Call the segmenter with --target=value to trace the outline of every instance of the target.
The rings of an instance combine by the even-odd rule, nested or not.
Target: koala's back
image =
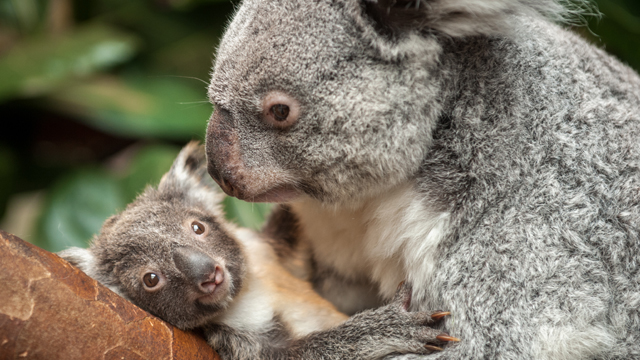
[[[291,21],[269,21],[274,5],[268,0],[246,1],[221,48],[209,91],[217,107],[208,127],[210,173],[232,195],[249,200],[273,189],[290,189],[286,197],[273,196],[274,201],[287,201],[299,225],[299,239],[310,248],[317,289],[334,301],[349,298],[339,307],[345,309],[360,300],[365,291],[346,297],[347,285],[357,284],[389,300],[398,281],[406,278],[414,285],[413,302],[415,309],[450,310],[454,317],[445,324],[461,342],[432,357],[456,359],[494,358],[525,359],[640,358],[640,352],[638,202],[640,80],[632,70],[567,31],[544,20],[528,18],[508,6],[557,6],[557,1],[446,1],[416,2],[416,12],[396,1],[321,1],[306,9],[310,16],[288,17],[285,11],[272,13]],[[245,109],[261,102],[255,113],[272,111],[266,91],[289,92],[281,104],[304,105],[304,114],[293,116],[283,131],[272,131],[268,121],[261,128]],[[515,26],[512,33],[494,22],[496,8],[500,19]],[[325,62],[317,59],[333,59],[330,72],[320,72]],[[220,154],[231,149],[242,154],[230,160]],[[272,181],[261,176],[266,172],[279,174]],[[255,150],[257,142],[273,152]],[[281,43],[297,43],[282,51]],[[403,25],[398,18],[417,22]]]
[[[316,284],[321,292],[338,304],[346,293],[341,286],[334,297],[335,278],[340,285],[364,279],[364,283],[378,289],[383,298],[389,295],[384,285],[405,277],[414,283],[414,302],[419,310],[449,309],[454,316],[446,325],[462,342],[433,357],[444,359],[477,358],[529,359],[640,358],[640,205],[640,79],[631,69],[569,32],[542,21],[524,19],[515,39],[476,37],[448,42],[439,66],[446,101],[428,153],[412,186],[382,196],[355,212],[326,211],[310,203],[291,204],[300,226],[302,244],[310,246],[315,266],[334,277]],[[432,244],[429,236],[442,230]]]
[[[459,321],[450,324],[462,337],[486,343],[484,349],[460,346],[460,357],[499,354],[504,358],[640,358],[640,195],[640,79],[631,69],[573,35],[550,24],[534,22],[523,25],[519,41],[477,39],[452,45],[451,66],[464,66],[463,78],[447,79],[458,84],[456,99],[448,104],[431,153],[424,161],[418,183],[426,203],[436,200],[444,208],[452,208],[450,232],[441,243],[438,269],[431,286],[437,293],[425,305],[450,304]],[[454,58],[456,53],[474,53],[476,57]]]

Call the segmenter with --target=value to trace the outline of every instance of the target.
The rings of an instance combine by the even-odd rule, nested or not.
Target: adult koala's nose
[[[218,285],[224,281],[224,273],[221,266],[215,262],[212,258],[198,250],[190,247],[181,247],[175,249],[173,255],[174,264],[178,269],[189,281],[193,283],[200,292],[207,294],[213,292]]]
[[[238,197],[242,191],[241,181],[244,165],[241,159],[239,139],[234,127],[232,116],[227,110],[216,107],[207,127],[206,144],[207,168],[210,175],[218,184],[224,192],[230,196]]]

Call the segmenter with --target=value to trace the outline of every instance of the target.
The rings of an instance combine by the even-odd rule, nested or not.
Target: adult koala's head
[[[209,91],[215,110],[208,126],[206,143],[209,172],[227,194],[249,201],[286,202],[305,194],[327,203],[350,201],[357,197],[370,196],[412,177],[428,153],[432,131],[440,114],[442,71],[438,60],[444,42],[459,37],[481,35],[497,35],[508,32],[515,14],[530,13],[561,14],[561,7],[552,0],[245,0],[238,10],[219,46]]]

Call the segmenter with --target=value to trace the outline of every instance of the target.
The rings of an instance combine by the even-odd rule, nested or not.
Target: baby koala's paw
[[[399,285],[395,296],[390,304],[369,312],[364,312],[356,316],[367,316],[372,325],[367,334],[376,344],[371,345],[381,353],[391,354],[395,353],[404,354],[408,353],[425,354],[442,351],[444,346],[450,342],[456,342],[460,340],[432,327],[451,313],[444,311],[420,312],[408,312],[411,301],[412,286],[404,282]]]

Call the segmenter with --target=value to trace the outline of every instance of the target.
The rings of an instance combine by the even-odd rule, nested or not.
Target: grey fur
[[[423,354],[431,352],[425,344],[439,345],[438,335],[442,324],[433,320],[428,312],[407,312],[411,294],[410,285],[402,285],[391,303],[374,311],[367,311],[347,320],[325,301],[320,302],[304,293],[311,287],[293,289],[298,297],[282,299],[284,311],[307,312],[306,319],[335,317],[335,321],[322,318],[317,327],[303,325],[306,333],[300,334],[300,328],[286,319],[293,319],[269,307],[274,292],[298,283],[277,283],[276,290],[266,282],[256,281],[256,267],[264,278],[284,276],[271,263],[277,261],[275,253],[259,245],[252,248],[247,244],[267,241],[254,235],[247,237],[249,230],[239,229],[225,221],[219,204],[223,197],[206,173],[204,147],[191,142],[181,152],[169,172],[162,179],[157,189],[149,187],[121,213],[109,218],[88,249],[70,248],[58,254],[91,276],[140,307],[182,329],[202,328],[210,345],[216,349],[224,359],[244,360],[315,359],[378,359],[393,353],[408,353]],[[217,284],[214,292],[205,293],[200,289],[215,279],[214,264],[221,267],[225,282]],[[143,280],[146,273],[153,273],[160,278],[159,284],[147,290]],[[206,229],[201,235],[191,229],[196,220],[200,230]],[[248,260],[263,262],[254,268]],[[317,305],[303,304],[301,297],[312,302]],[[304,311],[297,310],[301,304]]]
[[[391,302],[383,307],[358,313],[339,326],[323,331],[314,332],[300,339],[283,338],[284,327],[278,321],[274,321],[274,326],[270,331],[263,333],[253,333],[230,328],[223,325],[213,324],[203,327],[211,345],[218,350],[223,359],[251,360],[310,359],[337,360],[360,359],[381,359],[391,354],[408,353],[418,354],[433,353],[424,346],[428,344],[442,346],[443,342],[435,338],[443,333],[428,312],[407,312],[406,308],[410,302],[411,286],[404,282],[399,288]]]
[[[305,244],[316,272],[331,274],[331,290],[349,281],[368,285],[386,299],[392,294],[388,284],[398,277],[413,280],[415,309],[451,309],[455,318],[446,324],[462,342],[432,356],[441,359],[479,358],[640,359],[640,145],[640,79],[634,71],[569,31],[536,14],[542,9],[558,15],[556,2],[482,0],[428,1],[411,16],[411,28],[379,17],[386,12],[393,15],[398,9],[362,0],[300,2],[296,0],[244,0],[219,46],[209,91],[217,113],[208,124],[207,147],[210,172],[230,194],[249,200],[285,185],[299,193],[290,204],[300,223],[300,240],[286,244]],[[296,124],[281,130],[263,122],[263,97],[274,91],[286,94],[302,105]],[[458,4],[454,16],[428,16],[446,12],[449,4]],[[220,154],[233,148],[233,161]],[[353,302],[340,307],[351,310],[361,305]],[[278,196],[260,196],[260,200],[278,200]],[[402,194],[405,207],[397,204]]]

